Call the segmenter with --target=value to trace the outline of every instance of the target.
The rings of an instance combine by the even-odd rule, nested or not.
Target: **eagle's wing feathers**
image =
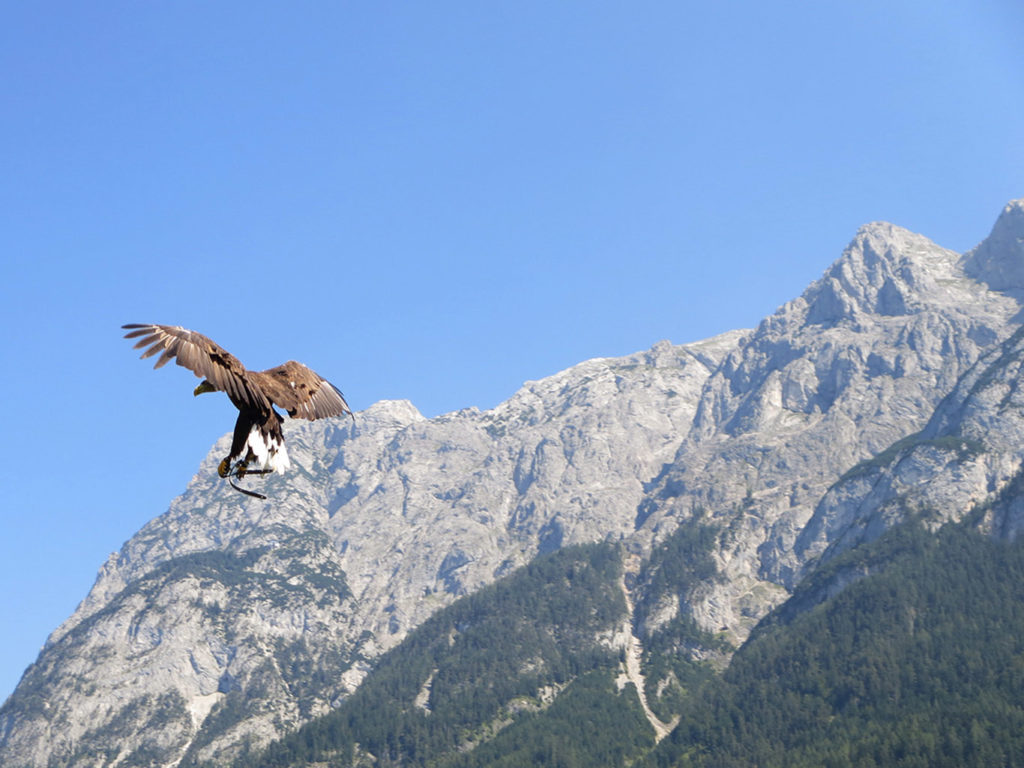
[[[176,326],[145,324],[129,324],[122,327],[129,331],[124,338],[139,338],[135,345],[136,349],[146,348],[141,357],[146,358],[161,353],[153,368],[159,368],[174,358],[177,364],[191,370],[197,377],[206,379],[216,389],[225,392],[235,400],[262,411],[269,410],[270,406],[268,399],[253,380],[253,375],[232,355],[210,339],[196,332]]]
[[[264,371],[251,373],[260,388],[272,402],[285,409],[291,417],[313,420],[321,418],[353,414],[341,392],[328,381],[304,365],[295,361],[289,361],[284,364]]]

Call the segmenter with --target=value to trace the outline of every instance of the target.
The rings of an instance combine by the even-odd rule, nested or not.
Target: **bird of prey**
[[[224,391],[239,411],[229,454],[219,463],[218,474],[223,478],[234,476],[241,478],[247,473],[282,471],[290,467],[282,430],[283,417],[275,410],[274,404],[285,410],[289,416],[311,420],[353,414],[342,394],[335,386],[301,363],[291,361],[264,371],[248,371],[238,359],[207,337],[182,327],[150,324],[127,324],[125,338],[139,338],[133,348],[144,348],[142,359],[161,353],[154,366],[158,369],[173,358],[177,364],[190,370],[204,380],[194,389],[194,395],[215,391]],[[253,463],[258,464],[259,469],[250,469]]]

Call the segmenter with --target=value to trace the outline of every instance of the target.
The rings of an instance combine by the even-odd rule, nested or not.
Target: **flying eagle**
[[[140,338],[133,348],[146,348],[141,359],[162,353],[153,368],[159,368],[173,358],[177,364],[190,370],[204,380],[194,389],[194,395],[215,391],[224,391],[239,411],[229,454],[219,464],[218,473],[223,479],[233,475],[241,478],[248,472],[282,471],[290,467],[282,430],[283,419],[273,406],[278,405],[291,416],[310,420],[353,414],[341,392],[332,384],[304,365],[294,361],[260,372],[247,370],[238,359],[207,337],[181,327],[149,324],[125,324],[125,338]],[[252,462],[259,462],[259,470],[248,469]]]

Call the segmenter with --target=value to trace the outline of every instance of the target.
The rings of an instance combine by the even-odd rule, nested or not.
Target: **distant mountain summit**
[[[221,765],[335,709],[360,689],[376,662],[439,611],[519,572],[539,557],[578,545],[606,544],[622,561],[612,588],[588,583],[603,619],[587,624],[591,639],[570,641],[584,655],[594,644],[624,658],[621,685],[648,692],[637,711],[662,735],[672,729],[668,702],[681,695],[680,671],[653,661],[651,653],[724,663],[762,618],[792,595],[817,568],[928,508],[930,526],[976,513],[990,532],[1009,539],[1024,527],[1018,496],[1024,428],[1017,384],[1024,347],[1018,334],[1024,277],[1024,200],[1007,205],[987,240],[963,256],[889,223],[866,224],[819,280],[752,329],[678,346],[665,341],[630,356],[590,360],[524,387],[492,410],[467,409],[426,419],[408,401],[382,401],[359,414],[356,424],[286,424],[292,472],[266,481],[267,502],[241,497],[218,480],[215,467],[231,436],[214,446],[183,494],[107,559],[90,593],[52,636],[0,713],[0,764],[22,766],[134,766]],[[422,712],[429,710],[431,666],[427,664],[415,691]],[[572,674],[546,681],[536,700],[551,703]],[[580,572],[609,576],[602,555],[588,554]]]
[[[1018,296],[1020,291],[1024,290],[1024,198],[1008,203],[997,220],[989,236],[978,246],[966,255],[964,262],[965,272],[973,278],[985,283],[994,290],[1008,292]]]

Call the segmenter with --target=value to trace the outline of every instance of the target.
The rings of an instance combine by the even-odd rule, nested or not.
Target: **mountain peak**
[[[940,283],[946,284],[955,279],[957,254],[940,247],[926,237],[886,222],[873,222],[860,228],[839,259],[832,264],[822,277],[808,288],[799,301],[806,305],[806,322],[815,325],[831,326],[843,320],[853,320],[857,315],[898,316],[913,313],[923,305],[942,298],[944,291],[936,289]]]
[[[987,284],[994,290],[1011,293],[1024,291],[1024,198],[1008,202],[996,221],[989,236],[975,248],[964,256],[964,271],[972,277]]]
[[[396,426],[403,427],[412,423],[425,420],[425,418],[415,406],[408,399],[398,399],[394,400],[380,400],[368,407],[362,415],[363,419],[384,423],[392,423]]]

